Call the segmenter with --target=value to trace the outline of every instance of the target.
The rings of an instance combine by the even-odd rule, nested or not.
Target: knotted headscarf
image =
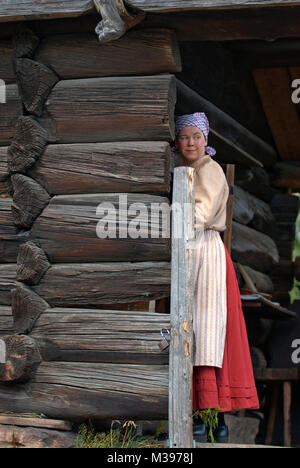
[[[203,133],[207,141],[208,138],[209,130],[209,122],[204,112],[200,112],[202,113],[187,114],[177,117],[175,121],[175,133],[176,137],[183,128],[187,126],[194,126],[199,128]],[[216,151],[213,147],[206,146],[205,149],[206,153],[213,157],[216,153]]]

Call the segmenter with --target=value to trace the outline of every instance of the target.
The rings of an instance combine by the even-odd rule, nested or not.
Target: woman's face
[[[179,151],[186,161],[191,163],[194,162],[205,155],[205,149],[207,142],[202,131],[198,127],[190,126],[185,126],[179,133],[176,139],[175,147]]]

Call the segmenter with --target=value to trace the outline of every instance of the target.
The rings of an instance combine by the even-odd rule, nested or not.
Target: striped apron
[[[227,311],[226,268],[226,258],[224,245],[219,232],[211,229],[207,229],[197,234],[198,236],[194,249],[194,271],[195,279],[194,300],[195,304],[194,313],[194,366],[212,366],[222,368],[226,333]]]

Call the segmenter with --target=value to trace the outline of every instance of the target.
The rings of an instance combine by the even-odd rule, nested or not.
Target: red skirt
[[[250,355],[247,332],[240,297],[240,292],[234,267],[229,254],[224,244],[226,256],[226,275],[227,297],[227,325],[223,363],[222,368],[203,366],[195,366],[193,374],[193,409],[219,408],[223,412],[228,412],[232,410],[247,409],[259,409],[259,403],[253,373],[252,363]]]

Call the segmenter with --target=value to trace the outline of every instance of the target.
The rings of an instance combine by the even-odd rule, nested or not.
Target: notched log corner
[[[94,4],[102,19],[98,24],[95,29],[97,36],[98,34],[99,42],[103,44],[118,39],[124,35],[126,31],[142,21],[146,15],[144,12],[139,11],[129,12],[125,5],[123,0],[94,0]]]
[[[11,335],[7,336],[0,337],[0,382],[14,383],[25,382],[29,380],[41,361],[41,358],[35,341],[27,336],[23,335]]]
[[[23,173],[32,166],[34,165],[37,160],[43,153],[47,145],[48,137],[46,130],[33,118],[28,116],[23,116],[18,119],[15,130],[14,136],[11,144],[7,152],[7,163],[9,172],[12,173],[18,172]]]
[[[50,200],[50,197],[47,191],[34,180],[29,177],[22,174],[12,174],[11,179],[14,193],[13,198],[13,202],[11,206],[14,223],[17,227],[22,228],[29,229],[37,217],[38,217]]]
[[[30,28],[26,27],[21,23],[17,30],[15,35],[13,38],[14,54],[15,58],[33,58],[35,52],[39,44],[40,40],[33,32]]]
[[[20,95],[26,110],[36,116],[41,116],[43,111],[44,104],[48,97],[52,89],[59,80],[59,78],[53,70],[43,64],[27,58],[16,58],[14,63],[16,78]]]
[[[19,333],[26,334],[31,332],[33,328],[36,321],[39,317],[49,306],[47,302],[29,288],[25,286],[12,289],[11,293],[12,303],[12,312],[14,325],[14,329],[15,333]]]
[[[51,265],[43,249],[42,249],[32,241],[28,241],[20,246],[18,253],[17,262],[17,280],[26,283],[30,285],[37,285],[40,281],[43,276]]]

